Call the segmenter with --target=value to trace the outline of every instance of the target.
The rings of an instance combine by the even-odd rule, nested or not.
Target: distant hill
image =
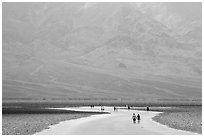
[[[202,20],[194,20],[183,25],[179,22],[184,22],[180,16],[172,12],[165,12],[165,4],[153,5],[133,3],[28,3],[3,3],[2,27],[3,41],[2,45],[3,65],[3,98],[32,98],[45,97],[49,98],[76,97],[83,98],[88,97],[123,98],[202,98],[202,42]],[[176,21],[169,25],[168,20],[173,18]],[[155,11],[160,8],[161,12]]]

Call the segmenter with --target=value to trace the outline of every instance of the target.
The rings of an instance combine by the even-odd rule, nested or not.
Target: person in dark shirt
[[[139,114],[137,116],[137,120],[141,120],[141,118]]]
[[[147,106],[146,110],[149,111],[149,107]]]

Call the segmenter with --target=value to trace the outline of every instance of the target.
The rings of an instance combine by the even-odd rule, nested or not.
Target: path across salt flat
[[[119,135],[117,134],[124,135],[146,135],[150,134],[153,135],[157,134],[172,135],[178,135],[185,134],[183,135],[192,134],[196,134],[190,132],[173,129],[166,126],[153,121],[152,118],[153,117],[160,113],[161,112],[155,112],[147,111],[149,112],[144,111],[130,110],[119,109],[119,110],[115,112],[113,111],[113,107],[105,107],[105,111],[110,112],[110,114],[92,115],[93,116],[78,119],[70,120],[63,122],[60,123],[56,125],[50,126],[50,128],[42,131],[38,133],[35,134],[38,135]],[[69,110],[84,111],[100,111],[100,107],[95,107],[92,109],[89,107],[80,107],[76,108],[60,108],[63,109]],[[133,113],[139,114],[141,115],[141,119],[139,122],[133,123],[131,118]]]

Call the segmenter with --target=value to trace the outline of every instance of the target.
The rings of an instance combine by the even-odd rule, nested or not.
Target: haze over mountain
[[[26,97],[35,98],[41,97],[52,98],[92,98],[96,97],[115,98],[202,98],[202,88],[201,84],[202,78],[202,21],[201,16],[196,18],[184,17],[169,6],[169,3],[3,3],[2,26],[3,42],[2,46],[3,66],[3,98],[22,98]]]

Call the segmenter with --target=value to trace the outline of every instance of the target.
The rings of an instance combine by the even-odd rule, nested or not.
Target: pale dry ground
[[[181,130],[189,131],[197,133],[202,134],[202,106],[200,105],[192,106],[188,106],[176,105],[178,106],[170,107],[150,107],[150,110],[153,111],[164,112],[152,118],[154,119],[153,120],[165,125],[166,125],[169,127]],[[133,107],[132,110],[141,110],[146,111],[146,107]]]
[[[153,112],[149,111],[149,112],[144,111],[119,109],[118,111],[113,111],[113,107],[104,107],[106,112],[110,112],[110,114],[100,115],[94,115],[90,117],[73,120],[63,122],[59,124],[50,127],[50,129],[46,129],[41,132],[35,134],[38,135],[154,135],[161,135],[159,134],[168,135],[180,135],[195,134],[195,133],[178,130],[165,126],[153,121],[151,118],[162,112]],[[64,108],[62,109],[68,110],[89,111],[100,111],[100,107],[94,107],[94,110],[89,107],[80,107],[78,108]],[[141,120],[136,122],[137,123],[133,123],[131,118],[133,113],[140,114],[141,116]]]

